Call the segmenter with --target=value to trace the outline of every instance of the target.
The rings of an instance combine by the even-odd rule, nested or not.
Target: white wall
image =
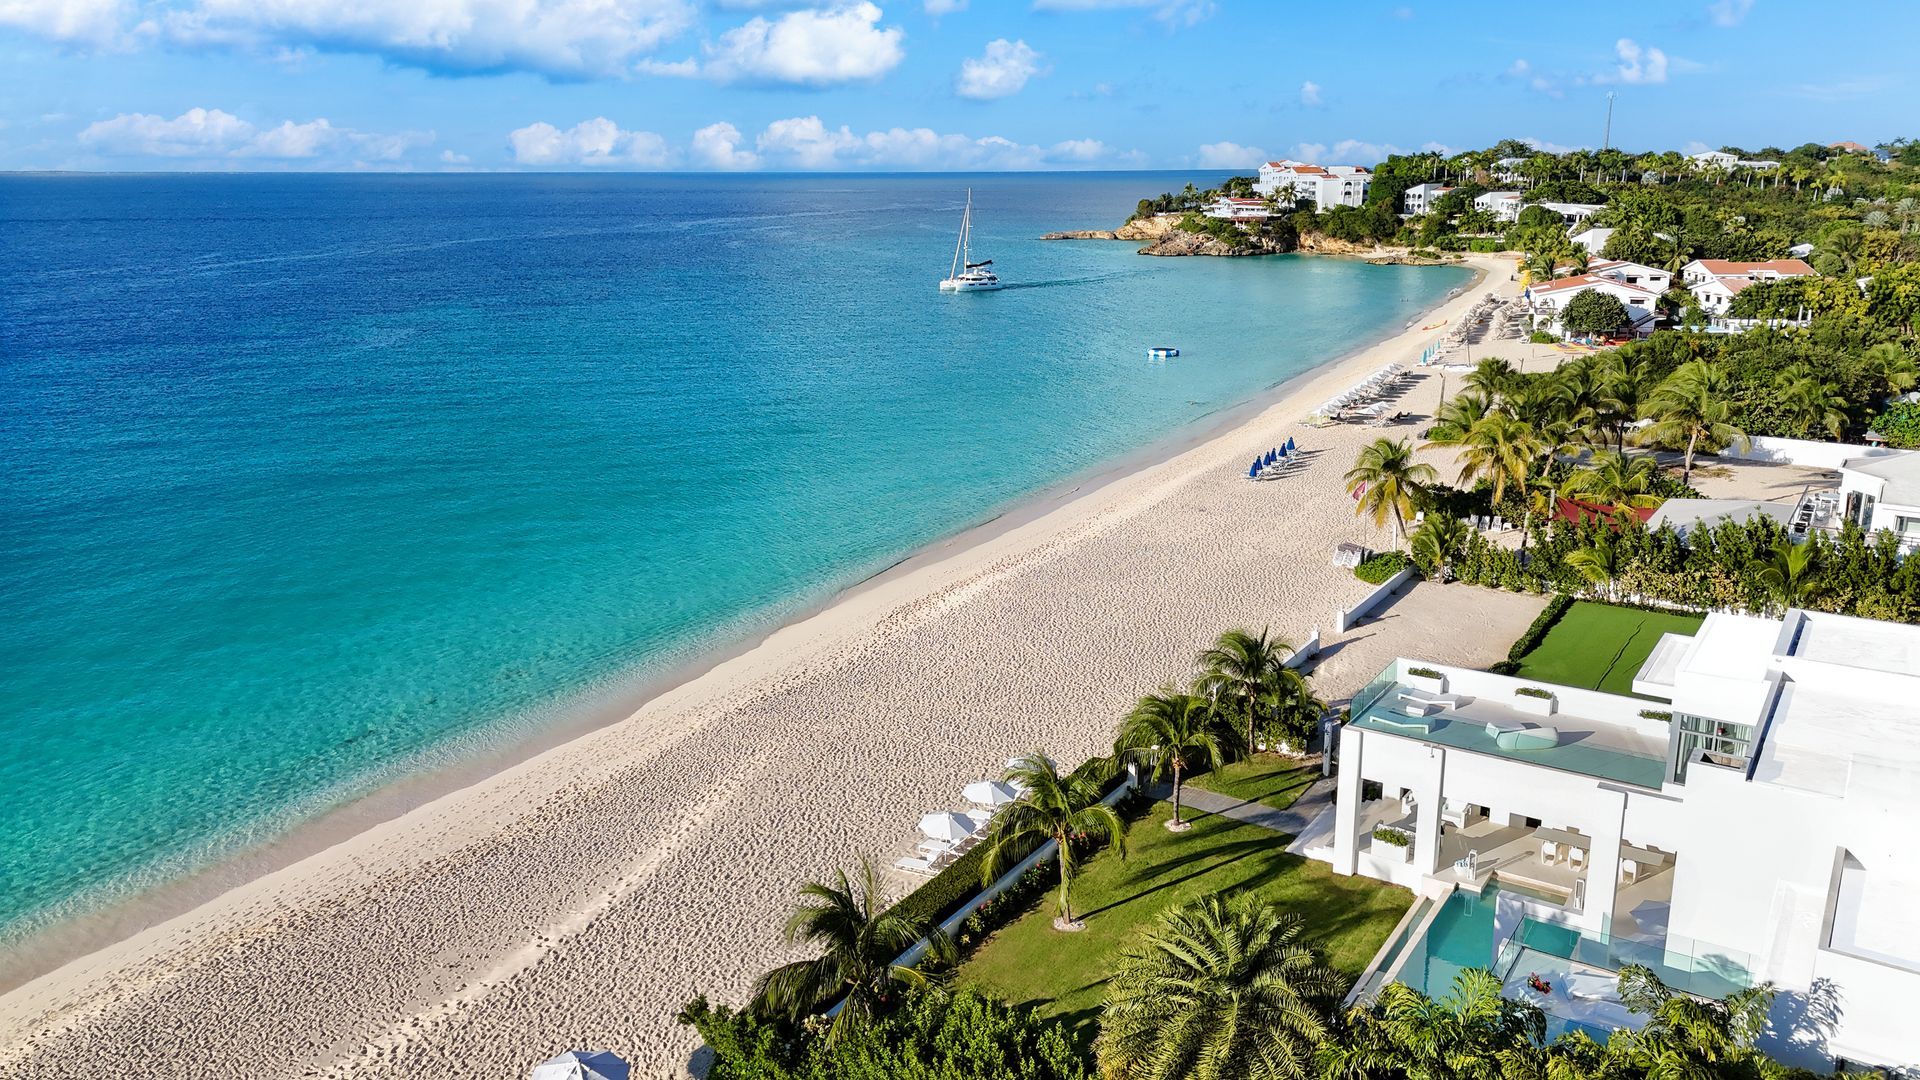
[[[1916,451],[1869,447],[1864,445],[1757,436],[1752,438],[1750,447],[1744,451],[1735,446],[1724,449],[1716,456],[1734,459],[1793,464],[1811,468],[1836,469],[1848,458],[1888,456],[1915,453]]]

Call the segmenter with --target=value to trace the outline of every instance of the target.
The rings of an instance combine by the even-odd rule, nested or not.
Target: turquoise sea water
[[[1466,273],[1308,258],[1143,260],[1126,244],[1040,243],[1044,230],[1111,226],[1143,195],[1217,176],[1108,175],[967,177],[0,177],[0,732],[0,932],[15,932],[217,857],[402,772],[487,748],[798,609],[1034,492],[1150,442],[1399,326],[1466,280]],[[938,295],[966,186],[976,189],[977,247],[1015,287],[989,295]],[[1148,364],[1145,347],[1179,345],[1179,360]]]

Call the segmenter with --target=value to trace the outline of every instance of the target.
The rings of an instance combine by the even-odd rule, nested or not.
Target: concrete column
[[[1343,876],[1356,873],[1360,824],[1363,757],[1363,730],[1344,725],[1339,730],[1340,747],[1338,757],[1339,767],[1337,784],[1333,871]]]
[[[1428,758],[1412,788],[1416,802],[1416,832],[1412,855],[1414,868],[1423,876],[1436,873],[1439,856],[1442,822],[1441,814],[1445,751],[1430,745],[1427,749]]]
[[[1596,792],[1596,812],[1583,830],[1592,836],[1586,876],[1586,899],[1580,921],[1591,932],[1610,934],[1612,917],[1616,906],[1621,857],[1620,852],[1624,825],[1625,793],[1603,789]]]

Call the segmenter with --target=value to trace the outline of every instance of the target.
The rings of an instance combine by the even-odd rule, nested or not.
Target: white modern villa
[[[1557,1031],[1580,1027],[1600,1034],[1642,1022],[1618,1000],[1614,980],[1624,963],[1646,964],[1677,990],[1713,997],[1768,980],[1780,991],[1763,1047],[1783,1061],[1821,1069],[1835,1062],[1904,1066],[1920,1060],[1920,1027],[1911,1016],[1920,995],[1920,841],[1920,627],[1790,609],[1781,619],[1712,613],[1693,636],[1665,634],[1632,679],[1633,696],[1584,690],[1405,659],[1397,660],[1352,699],[1351,720],[1338,729],[1338,799],[1291,848],[1335,870],[1398,883],[1421,895],[1360,992],[1391,978],[1438,994],[1465,967],[1490,967],[1513,995],[1541,1004]]]
[[[1263,163],[1254,189],[1259,193],[1284,199],[1313,200],[1316,210],[1323,211],[1334,206],[1362,206],[1371,183],[1371,171],[1361,166],[1325,166],[1284,159]]]
[[[1453,187],[1436,183],[1424,183],[1408,187],[1402,194],[1403,212],[1409,216],[1419,216],[1430,212],[1440,197],[1453,190]]]
[[[1816,275],[1814,269],[1798,257],[1757,262],[1741,262],[1708,259],[1692,261],[1681,268],[1681,281],[1703,311],[1712,316],[1726,316],[1734,297],[1755,283]]]
[[[1587,291],[1600,291],[1621,300],[1630,320],[1629,331],[1636,336],[1646,336],[1652,332],[1658,320],[1658,306],[1663,290],[1647,282],[1636,283],[1627,280],[1627,273],[1609,274],[1605,268],[1638,265],[1619,263],[1600,263],[1598,271],[1532,283],[1523,291],[1523,299],[1537,326],[1562,337],[1566,332],[1562,319],[1573,298]]]

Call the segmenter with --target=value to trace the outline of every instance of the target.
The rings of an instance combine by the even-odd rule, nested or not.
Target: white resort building
[[[1254,189],[1261,194],[1300,201],[1311,199],[1318,211],[1341,205],[1358,207],[1363,204],[1371,182],[1371,171],[1361,166],[1323,166],[1290,160],[1264,162]]]
[[[1404,214],[1411,216],[1423,215],[1431,211],[1434,203],[1443,195],[1455,189],[1450,186],[1433,183],[1424,183],[1407,188],[1402,195]]]
[[[1681,280],[1703,312],[1714,317],[1726,317],[1735,296],[1757,282],[1816,275],[1815,269],[1799,258],[1789,258],[1755,262],[1740,262],[1712,259],[1694,260],[1681,268]]]
[[[1474,209],[1492,214],[1497,221],[1511,222],[1516,220],[1522,208],[1522,194],[1516,191],[1490,191],[1475,197],[1473,204]]]
[[[1203,211],[1206,217],[1242,222],[1262,220],[1272,215],[1272,210],[1265,198],[1253,198],[1220,196]]]
[[[1767,980],[1780,991],[1762,1047],[1787,1063],[1823,1069],[1836,1061],[1898,1066],[1920,1061],[1920,1030],[1910,1013],[1920,994],[1920,848],[1913,835],[1920,799],[1920,627],[1789,609],[1782,619],[1712,613],[1694,635],[1665,634],[1632,679],[1633,698],[1405,659],[1394,661],[1352,699],[1351,719],[1338,730],[1338,799],[1289,848],[1346,873],[1395,882],[1421,895],[1358,992],[1392,979],[1439,994],[1464,967],[1490,967],[1513,996],[1544,1007],[1553,1033],[1579,1027],[1599,1035],[1645,1021],[1622,1005],[1614,984],[1623,964],[1644,964],[1677,990],[1713,998]]]
[[[1599,291],[1617,297],[1626,309],[1630,320],[1629,331],[1637,337],[1653,333],[1658,317],[1657,304],[1665,289],[1628,281],[1624,270],[1611,275],[1602,268],[1588,273],[1529,284],[1522,295],[1538,327],[1560,336],[1566,333],[1562,317],[1573,298],[1587,291]],[[1603,262],[1594,265],[1601,268],[1637,266],[1637,264]]]

